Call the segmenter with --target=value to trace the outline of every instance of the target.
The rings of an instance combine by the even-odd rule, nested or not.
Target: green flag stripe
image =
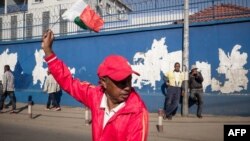
[[[74,20],[74,23],[78,25],[80,27],[84,29],[89,29],[82,21],[79,17],[80,16],[76,17]]]

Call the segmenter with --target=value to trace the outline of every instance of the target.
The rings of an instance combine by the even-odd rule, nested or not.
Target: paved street
[[[85,125],[84,114],[84,108],[62,107],[62,111],[44,111],[44,105],[37,105],[33,106],[33,115],[31,120],[27,112],[27,107],[23,103],[18,103],[17,106],[19,109],[17,114],[11,114],[7,111],[10,109],[5,109],[5,113],[0,114],[0,141],[25,141],[29,140],[42,141],[46,140],[53,141],[70,141],[68,140],[77,141],[91,141],[91,126]],[[223,141],[223,128],[224,124],[250,124],[250,117],[226,116],[219,116],[205,115],[204,119],[199,119],[192,115],[188,117],[181,117],[179,114],[170,121],[168,120],[163,121],[164,128],[163,126],[164,133],[158,133],[156,127],[158,121],[157,113],[150,113],[150,129],[148,141],[164,141],[168,140],[175,141]]]

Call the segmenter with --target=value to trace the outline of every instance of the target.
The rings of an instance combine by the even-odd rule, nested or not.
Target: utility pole
[[[187,116],[188,114],[188,84],[189,60],[189,0],[184,0],[184,22],[183,39],[183,52],[182,56],[183,58],[182,62],[183,66],[182,68],[184,73],[184,79],[185,77],[184,84],[184,90],[182,102],[182,116]]]

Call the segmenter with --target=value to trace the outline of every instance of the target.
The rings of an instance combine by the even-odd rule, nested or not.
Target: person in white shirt
[[[2,110],[4,105],[4,101],[8,95],[11,101],[12,107],[11,113],[15,113],[16,107],[16,98],[14,92],[15,88],[14,87],[14,77],[10,69],[10,66],[9,65],[5,65],[4,67],[3,82],[2,81],[3,85],[3,94],[1,95],[0,104],[0,113]]]
[[[48,75],[45,82],[43,91],[48,93],[49,94],[46,106],[46,110],[50,110],[51,109],[50,107],[51,103],[55,108],[56,111],[62,110],[61,109],[58,103],[57,98],[58,93],[59,95],[60,90],[61,90],[59,85],[54,78],[50,73],[48,70],[47,72]]]

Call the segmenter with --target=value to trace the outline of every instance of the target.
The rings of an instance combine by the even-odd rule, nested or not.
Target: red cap
[[[111,55],[107,57],[106,57],[103,62],[99,65],[98,69],[97,74],[99,77],[107,76],[116,81],[120,81],[124,79],[133,73],[137,75],[141,75],[137,72],[132,70],[132,69],[129,63],[124,57],[117,55]]]

